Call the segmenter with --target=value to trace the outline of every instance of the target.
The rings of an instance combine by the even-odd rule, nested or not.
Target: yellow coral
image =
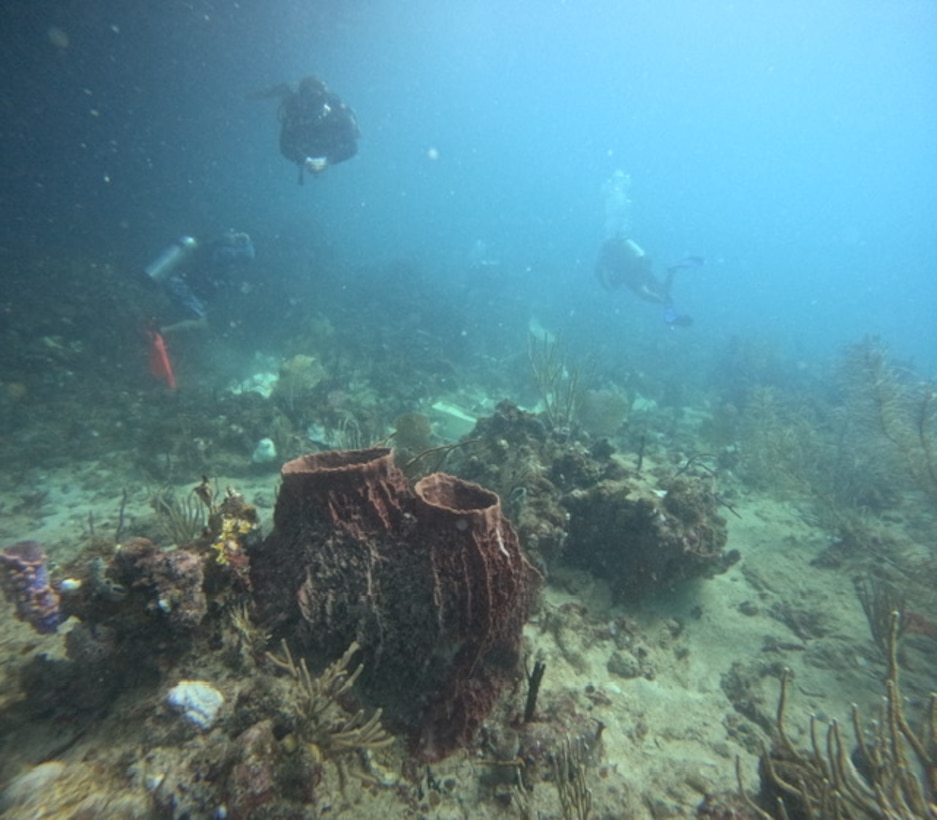
[[[222,515],[220,531],[211,545],[216,552],[216,562],[222,565],[230,563],[231,556],[241,550],[240,537],[249,533],[256,528],[258,522],[235,516]]]
[[[214,541],[211,546],[216,552],[215,558],[217,563],[221,565],[229,564],[228,555],[227,543],[225,539],[219,537],[219,538]]]

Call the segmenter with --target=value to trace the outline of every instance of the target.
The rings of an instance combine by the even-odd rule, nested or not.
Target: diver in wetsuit
[[[145,269],[149,277],[163,288],[172,305],[172,314],[160,329],[165,334],[188,330],[199,330],[207,327],[209,302],[218,300],[221,295],[237,286],[237,280],[244,269],[254,261],[255,251],[249,234],[230,229],[212,241],[200,245],[193,237],[183,237],[176,246],[172,246]],[[173,247],[183,247],[183,253],[172,254]]]
[[[623,285],[644,300],[664,305],[664,321],[671,326],[684,327],[692,325],[692,317],[676,312],[671,296],[671,288],[677,271],[702,264],[702,259],[698,257],[688,257],[667,268],[665,278],[660,281],[654,274],[651,260],[634,240],[615,236],[606,240],[601,246],[595,268],[596,275],[603,287],[608,290],[616,289]]]
[[[678,313],[673,304],[671,290],[676,271],[704,264],[701,257],[689,256],[668,267],[664,280],[659,280],[654,274],[652,262],[641,247],[629,236],[631,224],[630,176],[619,170],[603,185],[606,213],[605,232],[607,237],[601,246],[595,268],[596,277],[606,290],[617,289],[623,285],[644,300],[664,305],[664,321],[672,327],[686,327],[692,324],[692,317]]]
[[[299,184],[304,182],[304,173],[320,174],[329,167],[353,157],[357,152],[357,143],[360,133],[354,112],[335,94],[329,91],[324,82],[312,75],[301,80],[295,92],[287,83],[259,93],[253,97],[278,97],[282,100],[277,114],[281,125],[280,138],[280,152],[299,167]]]

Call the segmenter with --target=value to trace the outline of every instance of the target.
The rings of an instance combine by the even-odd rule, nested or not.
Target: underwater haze
[[[315,233],[349,260],[416,258],[440,276],[461,276],[474,241],[482,239],[538,310],[552,312],[551,322],[598,326],[610,342],[621,325],[637,323],[650,334],[667,328],[642,326],[645,307],[620,294],[597,293],[592,269],[602,234],[602,183],[618,168],[632,175],[633,235],[660,265],[693,253],[706,258],[706,267],[679,278],[675,294],[696,320],[695,334],[713,342],[737,334],[763,334],[802,358],[831,355],[843,344],[874,333],[926,371],[935,368],[937,144],[937,9],[929,2],[471,2],[206,2],[148,4],[12,2],[5,13],[4,246],[87,246],[140,264],[174,236],[238,226],[268,248],[286,234]],[[289,165],[278,153],[275,102],[244,99],[251,91],[312,73],[321,76],[356,111],[362,132],[359,156],[321,180],[299,188]],[[571,303],[580,315],[562,316]]]
[[[937,12],[932,0],[6,0],[0,13],[0,792],[0,817],[146,820],[618,818],[934,820],[937,794]]]

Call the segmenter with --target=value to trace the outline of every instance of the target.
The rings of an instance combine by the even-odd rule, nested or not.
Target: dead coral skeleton
[[[367,719],[363,708],[352,714],[339,705],[339,699],[352,689],[363,668],[360,664],[351,671],[349,666],[353,657],[361,647],[354,641],[342,656],[326,668],[320,676],[314,677],[309,671],[304,658],[296,663],[285,640],[281,643],[282,655],[267,653],[267,657],[278,667],[286,671],[294,682],[294,704],[297,736],[306,744],[315,758],[333,758],[351,752],[381,749],[390,745],[395,739],[386,733],[380,721],[382,710],[378,709]]]

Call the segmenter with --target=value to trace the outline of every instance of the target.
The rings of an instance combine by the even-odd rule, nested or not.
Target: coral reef
[[[281,397],[290,405],[296,402],[305,400],[314,389],[325,378],[326,373],[320,361],[313,356],[302,354],[296,354],[284,362],[280,367],[279,378],[276,387],[276,394]]]
[[[359,709],[353,713],[347,713],[339,704],[355,684],[363,669],[361,665],[350,671],[351,661],[360,648],[355,642],[317,678],[310,674],[305,660],[295,661],[287,644],[283,640],[281,656],[268,654],[268,658],[287,672],[294,683],[294,731],[310,749],[315,757],[335,757],[352,752],[382,748],[391,744],[394,739],[381,727],[381,708],[377,709],[369,718],[365,718],[364,709]]]
[[[723,553],[727,538],[726,521],[716,512],[718,503],[704,479],[682,477],[673,481],[665,492],[649,492],[626,482],[606,481],[590,489],[569,494],[565,503],[570,511],[569,536],[566,547],[567,559],[571,565],[589,569],[599,577],[606,577],[619,599],[636,600],[651,587],[668,588],[689,578],[711,575],[725,570],[738,557],[736,552]]]
[[[77,621],[65,636],[66,656],[77,663],[83,665],[96,665],[112,659],[117,649],[117,634],[114,628],[99,624],[93,624],[83,621]]]
[[[201,492],[207,499],[206,503],[210,510],[208,521],[208,529],[211,539],[211,547],[214,551],[215,567],[226,567],[233,575],[239,588],[247,590],[250,586],[247,544],[258,542],[260,538],[258,513],[254,506],[246,502],[242,495],[230,488],[226,490],[224,498],[217,505],[213,501],[213,495],[204,481],[196,490]]]
[[[589,710],[593,708],[590,699],[601,702],[601,694],[593,687],[591,693],[587,691],[584,699],[569,691],[545,698],[534,719],[520,721],[518,714],[499,705],[500,714],[486,722],[477,746],[482,761],[488,768],[485,779],[495,793],[531,810],[520,816],[538,816],[532,811],[538,795],[544,797],[542,790],[536,788],[538,784],[552,782],[556,786],[559,808],[568,807],[572,814],[562,813],[562,817],[577,817],[582,809],[588,814],[591,795],[587,782],[587,772],[598,760],[604,748],[603,739],[605,725]]]
[[[195,552],[179,549],[164,552],[147,538],[134,538],[129,540],[115,553],[113,571],[115,580],[126,589],[142,595],[145,600],[144,608],[148,612],[163,617],[173,631],[186,632],[195,629],[201,622],[207,612],[207,601],[203,588],[204,575],[202,560]]]
[[[556,477],[550,465],[565,453],[580,452],[577,446],[558,442],[542,420],[508,402],[501,402],[492,416],[478,420],[472,446],[451,460],[456,474],[490,488],[504,500],[505,509],[526,549],[539,559],[540,563],[549,563],[559,559],[565,542],[568,514],[562,506],[562,490],[550,477]]]
[[[589,570],[592,574],[607,581],[619,600],[635,600],[652,588],[667,588],[686,579],[720,573],[738,558],[737,553],[723,551],[727,541],[726,521],[716,512],[723,503],[714,490],[714,477],[708,470],[697,476],[691,459],[677,475],[659,470],[656,475],[639,476],[626,470],[606,447],[591,448],[548,430],[537,418],[507,403],[501,403],[492,417],[479,421],[470,454],[456,464],[456,473],[492,487],[506,496],[508,509],[526,546],[537,553],[551,569],[562,565]]]
[[[194,526],[178,530],[185,533],[186,548],[164,548],[145,537],[134,537],[107,548],[98,543],[93,549],[98,554],[71,562],[66,569],[73,577],[59,584],[63,614],[74,616],[80,621],[67,637],[68,657],[92,663],[111,656],[133,663],[145,646],[174,654],[185,650],[189,639],[198,641],[211,600],[219,611],[250,590],[247,544],[260,538],[258,511],[233,489],[228,488],[219,502],[207,477],[185,496],[186,517]],[[249,652],[258,654],[258,646],[251,646]]]
[[[502,689],[516,674],[521,630],[540,578],[520,549],[515,531],[503,516],[497,496],[479,486],[439,473],[422,478],[412,492],[388,448],[333,452],[308,455],[284,465],[273,533],[261,546],[251,551],[251,577],[260,620],[322,660],[336,659],[353,640],[361,645],[367,669],[359,681],[365,697],[382,707],[390,725],[408,730],[424,759],[439,759],[470,740]]]
[[[540,336],[530,333],[528,337],[528,358],[533,379],[539,393],[544,415],[551,429],[562,434],[568,433],[573,424],[577,422],[584,395],[584,377],[579,367],[569,362],[563,344],[559,338],[545,332]]]
[[[751,385],[744,402],[718,408],[703,430],[711,442],[725,448],[721,457],[737,462],[738,472],[751,485],[811,501],[813,522],[856,547],[868,547],[874,538],[869,513],[877,517],[889,510],[910,510],[924,502],[932,507],[937,493],[937,385],[893,364],[879,340],[868,338],[846,349],[833,376],[822,389],[816,384],[800,385],[790,380],[782,386]]]
[[[59,606],[59,594],[51,585],[45,552],[37,541],[22,541],[0,550],[0,586],[6,596],[15,606],[17,619],[29,624],[40,634],[54,633],[63,619]]]
[[[268,719],[252,725],[237,738],[237,756],[226,779],[225,793],[230,819],[235,820],[251,818],[257,810],[275,800],[278,792],[277,773],[282,767],[280,747],[275,735],[273,722]]]
[[[380,708],[369,713],[357,705],[355,684],[363,668],[360,664],[352,668],[352,660],[359,652],[355,644],[318,676],[311,674],[305,659],[295,659],[284,640],[279,653],[267,653],[253,675],[242,678],[247,685],[240,692],[234,715],[224,726],[233,736],[225,751],[218,782],[230,818],[246,820],[262,816],[310,816],[311,806],[328,802],[329,793],[347,802],[352,773],[369,778],[375,764],[372,754],[392,745],[395,739],[382,729]],[[272,667],[287,674],[267,674]]]
[[[592,796],[585,779],[585,760],[589,750],[582,742],[571,742],[567,740],[563,745],[561,753],[554,757],[554,778],[564,817],[573,820],[588,820],[592,809]]]
[[[578,420],[584,430],[592,436],[611,436],[618,430],[625,421],[630,408],[630,402],[627,396],[617,390],[602,389],[600,390],[585,390],[582,395],[579,411]]]
[[[879,340],[867,337],[862,342],[847,349],[842,362],[843,381],[847,396],[847,409],[860,434],[858,438],[864,452],[872,452],[881,459],[894,459],[893,476],[904,476],[909,485],[933,500],[937,500],[937,385],[927,381],[922,382],[899,370],[889,359],[888,352]]]
[[[787,735],[784,719],[787,696],[788,674],[783,674],[776,718],[776,741],[772,750],[763,752],[761,760],[762,803],[777,808],[779,818],[843,818],[850,820],[889,818],[933,818],[937,777],[937,695],[932,694],[926,707],[922,731],[913,730],[906,716],[899,680],[897,645],[901,616],[896,611],[892,615],[887,647],[888,651],[884,701],[880,718],[870,732],[863,729],[858,707],[854,705],[851,720],[856,750],[851,754],[847,738],[836,721],[830,722],[824,735],[812,717],[809,734],[812,748],[805,752],[798,751]],[[770,819],[772,814],[759,810],[759,816]]]
[[[150,502],[164,535],[168,537],[172,544],[179,547],[188,547],[204,535],[206,520],[206,507],[193,491],[179,497],[171,488],[166,488],[154,494]]]

